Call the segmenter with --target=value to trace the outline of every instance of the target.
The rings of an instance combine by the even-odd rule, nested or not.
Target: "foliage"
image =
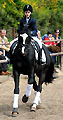
[[[0,15],[0,29],[4,28],[3,27],[7,30],[9,38],[11,35],[9,33],[12,29],[12,27],[15,27],[16,28],[16,32],[18,27],[21,17],[22,18],[24,14],[23,11],[23,7],[27,4],[31,4],[33,8],[33,12],[32,16],[37,19],[37,24],[38,28],[41,32],[42,34],[47,33],[47,32],[50,28],[53,32],[55,28],[59,28],[63,33],[62,27],[63,23],[63,0],[30,0],[32,1],[24,0],[0,0],[0,12],[1,10]]]

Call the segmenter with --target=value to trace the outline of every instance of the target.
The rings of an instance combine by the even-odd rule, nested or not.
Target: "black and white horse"
[[[53,79],[52,78],[54,70],[54,63],[52,61],[50,55],[49,57],[49,52],[47,48],[43,45],[45,44],[42,44],[42,57],[43,59],[43,56],[46,56],[46,60],[43,61],[42,59],[42,62],[42,64],[38,64],[38,60],[36,56],[37,53],[39,58],[39,47],[37,47],[37,46],[33,39],[29,37],[26,33],[22,34],[21,34],[19,38],[19,43],[17,39],[11,46],[10,51],[10,59],[11,63],[13,66],[13,73],[15,85],[14,93],[13,108],[12,115],[15,116],[13,115],[18,114],[18,105],[19,89],[19,78],[20,74],[27,75],[28,75],[28,83],[26,92],[22,98],[22,100],[25,104],[27,102],[29,97],[30,97],[32,88],[33,86],[33,90],[34,88],[36,94],[35,95],[35,96],[31,110],[33,111],[36,110],[37,105],[40,103],[40,94],[42,90],[42,85],[44,82],[47,83],[51,83]],[[38,84],[38,86],[35,80],[35,74],[37,75],[39,79]]]

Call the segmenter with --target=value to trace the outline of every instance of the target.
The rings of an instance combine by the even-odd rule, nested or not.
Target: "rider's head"
[[[28,18],[31,14],[33,11],[33,9],[31,5],[25,5],[24,9],[23,10],[25,13],[26,18]]]

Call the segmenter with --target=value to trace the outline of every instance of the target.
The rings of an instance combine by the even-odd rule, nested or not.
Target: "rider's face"
[[[32,13],[28,10],[29,11],[25,11],[25,14],[26,18],[29,18],[31,14]]]

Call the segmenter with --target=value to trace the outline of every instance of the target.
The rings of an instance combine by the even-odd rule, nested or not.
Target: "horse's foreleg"
[[[26,103],[28,100],[31,94],[31,89],[32,91],[33,84],[29,84],[28,83],[26,92],[22,98],[22,102]]]
[[[32,89],[34,80],[34,69],[31,70],[33,71],[29,74],[28,78],[28,82],[27,89],[25,94],[22,98],[22,100],[25,104],[27,102],[31,94]]]
[[[31,89],[32,91],[33,84],[29,84],[27,86],[26,95],[28,98],[31,94]]]
[[[28,83],[26,92],[26,96],[30,97],[29,96],[31,95],[31,91],[33,86],[34,80],[34,67],[33,67],[28,77]]]
[[[18,104],[19,92],[19,74],[15,69],[13,72],[15,85],[14,94],[13,107],[12,116],[14,117],[17,113],[18,115]]]

